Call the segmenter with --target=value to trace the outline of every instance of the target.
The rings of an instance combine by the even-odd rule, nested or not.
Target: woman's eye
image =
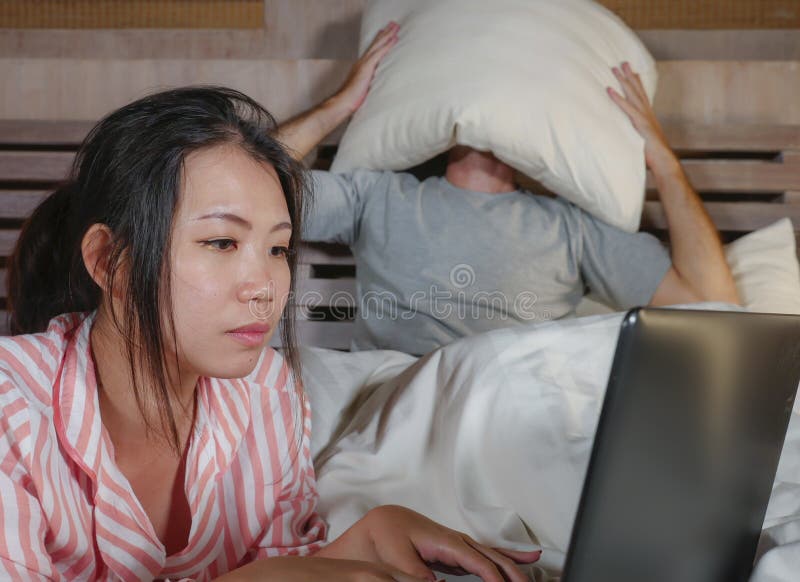
[[[282,246],[275,246],[270,248],[270,256],[275,257],[280,257],[287,258],[291,253],[290,247]]]
[[[204,245],[208,246],[220,251],[225,251],[235,247],[236,242],[232,239],[215,239],[213,240],[202,241]]]

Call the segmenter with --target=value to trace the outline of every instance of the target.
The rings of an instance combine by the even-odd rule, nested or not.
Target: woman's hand
[[[533,563],[539,559],[541,552],[517,552],[490,548],[476,542],[468,536],[440,525],[411,510],[396,506],[383,506],[372,510],[340,537],[316,555],[385,564],[422,579],[436,581],[431,566],[439,571],[458,574],[472,573],[479,576],[486,582],[527,582],[527,577],[517,568],[516,563]]]
[[[645,157],[648,167],[655,172],[664,172],[675,169],[679,164],[676,157],[669,146],[661,126],[654,112],[639,76],[626,61],[620,68],[614,67],[612,71],[622,87],[624,96],[619,94],[615,89],[608,87],[607,91],[612,100],[627,114],[636,130],[643,138],[645,142]]]
[[[333,98],[339,102],[351,114],[355,112],[365,100],[377,66],[396,43],[399,26],[396,22],[391,22],[379,32],[363,55],[354,64],[345,82]]]
[[[323,580],[327,582],[427,582],[427,578],[418,578],[395,569],[388,565],[351,560],[311,557],[274,557],[257,560],[216,579],[217,582],[263,582],[269,580],[275,580],[283,582],[318,582]]]

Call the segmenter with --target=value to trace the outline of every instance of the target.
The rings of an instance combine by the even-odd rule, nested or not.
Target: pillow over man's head
[[[634,33],[606,8],[587,0],[371,0],[362,20],[361,46],[363,51],[381,27],[393,20],[400,23],[399,41],[379,66],[368,97],[351,122],[342,140],[332,170],[343,173],[357,168],[399,170],[410,168],[459,144],[494,153],[501,160],[607,222],[629,231],[638,230],[644,196],[645,174],[642,139],[604,90],[608,86],[619,87],[610,68],[627,60],[640,75],[651,99],[656,85],[655,63]]]

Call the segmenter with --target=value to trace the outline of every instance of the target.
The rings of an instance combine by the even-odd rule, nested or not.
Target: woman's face
[[[290,286],[290,273],[287,256],[291,232],[290,216],[278,175],[271,165],[256,160],[237,146],[227,145],[199,150],[186,158],[179,203],[174,216],[171,255],[173,312],[178,356],[182,372],[221,378],[244,377],[252,371],[263,349],[275,331],[286,303]]]

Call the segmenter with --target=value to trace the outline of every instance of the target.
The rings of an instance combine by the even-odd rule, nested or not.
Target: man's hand
[[[666,305],[699,301],[721,301],[736,303],[740,301],[733,277],[725,258],[719,235],[700,198],[693,189],[678,159],[668,144],[662,128],[650,103],[640,78],[626,62],[612,70],[622,89],[624,96],[611,87],[607,88],[608,95],[627,115],[645,143],[645,160],[652,173],[661,200],[668,225],[671,248],[672,265],[657,288],[651,300],[651,305]]]
[[[655,114],[639,76],[626,61],[620,68],[614,67],[612,71],[622,87],[624,96],[609,86],[607,91],[612,100],[627,114],[636,130],[643,138],[645,142],[645,159],[648,166],[654,173],[661,173],[675,170],[679,164],[677,159],[668,144],[662,128]]]
[[[422,579],[435,580],[431,567],[443,572],[459,574],[471,573],[479,576],[486,582],[525,582],[528,578],[517,568],[516,563],[533,563],[539,559],[541,552],[519,552],[489,548],[460,533],[438,524],[411,510],[397,506],[383,506],[374,509],[336,540],[316,555],[383,564]]]
[[[379,32],[363,55],[358,59],[351,69],[347,78],[342,86],[333,98],[338,99],[350,114],[354,113],[363,103],[367,95],[377,67],[383,58],[397,42],[399,26],[396,22],[391,22]]]
[[[397,42],[398,24],[391,22],[380,31],[363,55],[358,59],[351,69],[347,78],[339,90],[332,96],[312,109],[280,125],[278,129],[277,137],[289,150],[294,158],[298,160],[302,159],[339,125],[349,117],[363,104],[378,65],[383,58]]]

